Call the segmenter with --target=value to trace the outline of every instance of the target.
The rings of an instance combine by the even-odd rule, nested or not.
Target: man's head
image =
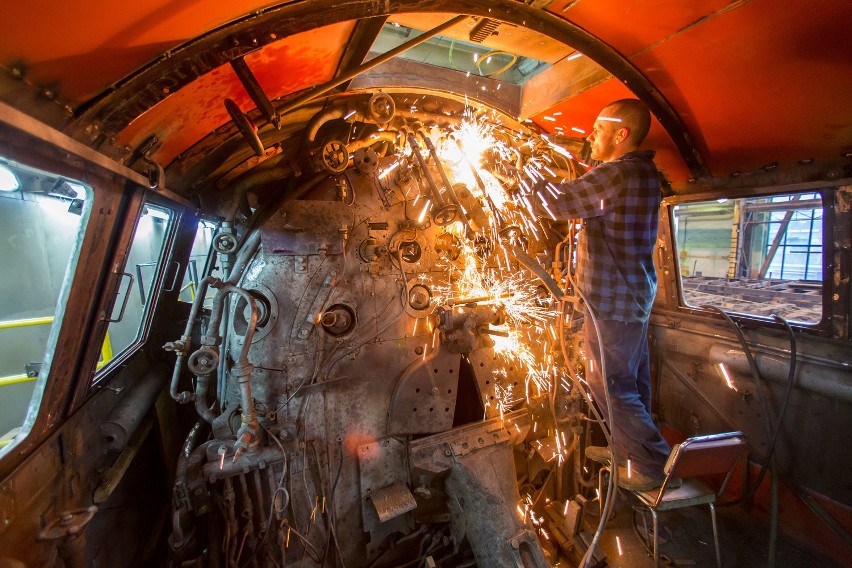
[[[646,105],[638,99],[622,99],[611,103],[601,110],[594,124],[593,131],[587,138],[591,144],[592,154],[592,159],[608,162],[637,149],[649,131],[651,119],[650,113]]]

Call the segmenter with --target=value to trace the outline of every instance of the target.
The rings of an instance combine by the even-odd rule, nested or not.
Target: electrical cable
[[[611,437],[607,436],[610,450],[611,466],[606,499],[604,504],[601,508],[601,515],[596,532],[589,546],[580,563],[580,568],[587,568],[593,556],[594,549],[599,541],[607,521],[615,504],[615,491],[618,481],[618,463]],[[600,371],[604,387],[609,423],[610,435],[614,430],[613,426],[614,418],[606,371],[606,365],[603,340],[597,320],[594,314],[594,308],[576,284],[570,270],[566,272],[567,278],[576,293],[588,307],[588,315],[597,337],[600,356]],[[607,435],[606,428],[604,428],[605,437]]]
[[[777,440],[788,406],[795,380],[795,374],[797,362],[797,348],[795,334],[787,320],[780,316],[773,314],[773,318],[784,326],[790,338],[790,363],[787,383],[777,423],[773,429],[770,418],[768,404],[762,385],[763,381],[760,375],[752,352],[739,325],[723,310],[714,306],[702,306],[705,308],[717,312],[735,329],[737,337],[748,361],[750,369],[761,399],[764,420],[766,425],[769,445],[766,455],[762,461],[760,471],[754,484],[740,497],[733,501],[717,504],[720,508],[739,504],[744,502],[752,496],[758,489],[774,456]]]
[[[714,306],[703,306],[722,315],[726,321],[734,327],[737,337],[749,363],[749,367],[755,381],[764,415],[764,420],[768,434],[768,450],[762,462],[760,472],[754,484],[739,498],[733,501],[719,504],[720,507],[741,503],[751,498],[760,486],[768,469],[771,474],[770,537],[769,536],[768,567],[774,567],[776,554],[778,523],[778,477],[777,464],[774,458],[777,440],[788,406],[794,383],[797,358],[797,350],[795,334],[787,320],[773,313],[773,318],[784,326],[789,336],[791,353],[787,384],[776,424],[773,429],[767,399],[757,365],[752,352],[739,325],[723,310]]]

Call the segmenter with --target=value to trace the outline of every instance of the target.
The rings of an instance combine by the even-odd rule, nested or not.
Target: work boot
[[[607,466],[610,465],[611,457],[609,448],[604,446],[588,446],[585,451],[585,457],[590,460]],[[626,459],[622,458],[619,461],[619,465],[626,465]]]
[[[604,446],[587,446],[585,452],[585,457],[590,460],[605,465],[609,465],[611,460],[609,448]]]
[[[618,475],[618,485],[620,488],[632,491],[649,491],[661,487],[665,480],[665,476],[657,477],[652,477],[644,475],[634,470],[630,471],[630,475],[628,475],[628,469],[623,466],[619,466]],[[667,489],[678,489],[681,485],[681,479],[678,478],[670,480]]]

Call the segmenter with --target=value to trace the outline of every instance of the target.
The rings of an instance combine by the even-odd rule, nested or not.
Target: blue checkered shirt
[[[603,163],[576,180],[554,184],[563,193],[557,201],[540,181],[536,188],[558,220],[584,218],[584,227],[578,247],[577,285],[592,305],[597,317],[628,322],[648,320],[656,291],[657,278],[653,260],[653,252],[657,236],[661,188],[656,166],[653,161],[654,151],[634,151],[612,161]]]

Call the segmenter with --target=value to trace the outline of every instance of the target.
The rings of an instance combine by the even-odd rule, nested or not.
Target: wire
[[[720,507],[730,506],[742,503],[754,495],[762,482],[774,456],[778,437],[788,406],[795,380],[795,374],[797,362],[797,346],[794,332],[787,320],[780,316],[773,314],[773,318],[784,326],[789,336],[791,353],[787,384],[777,422],[774,428],[772,427],[767,398],[755,359],[751,350],[739,325],[723,310],[714,306],[703,306],[703,308],[718,312],[734,328],[738,339],[745,354],[760,397],[768,438],[769,447],[761,464],[761,468],[755,483],[740,497],[733,501],[719,504]]]
[[[575,292],[588,307],[588,315],[597,338],[599,348],[601,373],[609,419],[609,432],[603,427],[604,434],[609,445],[612,468],[609,478],[606,500],[601,509],[601,516],[597,529],[589,546],[580,563],[580,568],[586,568],[592,559],[594,550],[601,537],[604,528],[614,506],[615,502],[614,496],[618,481],[618,461],[612,441],[611,434],[614,430],[613,424],[615,418],[613,413],[606,371],[606,360],[602,335],[594,312],[594,308],[574,281],[570,269],[566,272],[567,278]],[[605,422],[601,418],[594,406],[590,405],[602,425],[605,426]],[[562,328],[562,320],[559,324]]]

